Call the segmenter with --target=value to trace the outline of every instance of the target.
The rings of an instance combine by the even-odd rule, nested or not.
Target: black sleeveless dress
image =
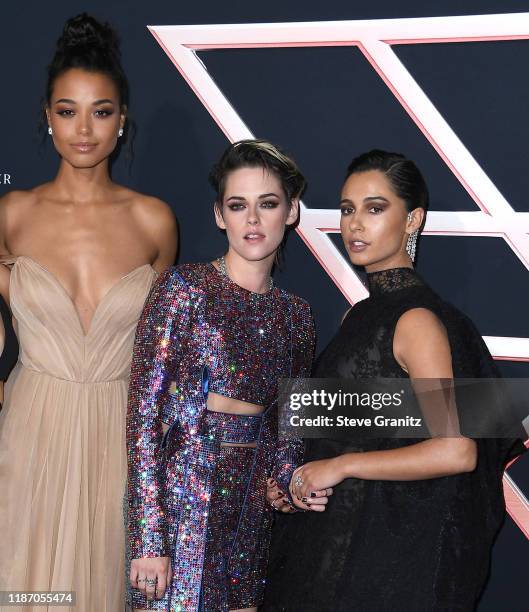
[[[274,529],[265,602],[261,610],[268,612],[399,612],[468,611],[474,608],[488,576],[491,546],[504,518],[505,511],[501,475],[507,460],[525,449],[520,439],[477,439],[478,463],[474,472],[420,481],[374,481],[349,478],[337,486],[324,513],[307,512],[290,515],[278,515]],[[455,378],[499,377],[498,371],[479,333],[468,318],[438,297],[411,268],[395,268],[368,275],[370,297],[352,307],[335,336],[319,358],[314,374],[318,378],[408,377],[394,358],[392,347],[394,330],[401,315],[413,308],[428,308],[444,323],[448,334]],[[336,456],[344,453],[400,447],[420,441],[412,439],[370,439],[347,442],[327,439],[311,439],[306,442],[305,462]]]

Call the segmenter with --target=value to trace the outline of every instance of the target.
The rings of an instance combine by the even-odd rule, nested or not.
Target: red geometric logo
[[[405,109],[420,130],[457,178],[476,204],[477,210],[453,212],[429,211],[424,233],[431,235],[502,237],[529,271],[529,213],[516,212],[480,166],[393,51],[392,45],[451,42],[495,41],[529,39],[529,13],[511,14],[424,18],[264,24],[223,24],[192,26],[149,26],[150,30],[230,142],[254,136],[212,78],[196,52],[204,49],[353,46],[359,49]],[[302,204],[301,220],[297,230],[307,246],[351,304],[367,297],[366,289],[327,234],[339,233],[339,214],[337,210],[311,209]],[[529,338],[485,336],[485,340],[495,359],[529,361]],[[508,512],[529,540],[529,502],[506,472],[504,476],[504,489]]]

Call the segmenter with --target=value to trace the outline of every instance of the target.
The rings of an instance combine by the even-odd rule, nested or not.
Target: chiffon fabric
[[[476,440],[478,457],[476,470],[467,473],[415,481],[346,479],[336,486],[325,513],[311,512],[278,516],[274,530],[266,597],[262,612],[449,612],[472,612],[488,577],[491,546],[506,515],[501,476],[508,460],[525,451],[521,439],[481,438]],[[357,303],[348,313],[335,336],[320,356],[315,366],[315,377],[353,379],[408,378],[394,357],[393,340],[397,322],[405,312],[417,308],[429,309],[445,327],[452,355],[454,378],[498,378],[499,373],[479,332],[465,315],[439,297],[413,269],[394,268],[368,274],[370,297]],[[352,436],[350,440],[328,438],[306,439],[305,462],[329,458],[344,454],[404,447],[422,440],[409,438],[364,438]],[[465,405],[458,404],[459,415],[465,418]]]
[[[122,504],[126,478],[125,419],[129,373],[135,329],[145,300],[156,274],[150,264],[138,267],[116,282],[99,303],[87,333],[83,328],[73,301],[54,275],[31,258],[22,256],[4,263],[13,264],[10,282],[10,301],[17,328],[20,347],[19,359],[6,384],[5,403],[0,415],[0,522],[3,528],[0,561],[0,591],[75,591],[76,605],[70,609],[85,612],[117,612],[124,609],[124,531]],[[9,606],[4,610],[41,611],[47,608],[26,606],[20,608]]]

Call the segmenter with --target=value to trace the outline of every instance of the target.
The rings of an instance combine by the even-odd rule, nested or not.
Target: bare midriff
[[[214,392],[208,392],[207,409],[215,412],[219,412],[252,416],[260,414],[264,411],[263,406],[235,399],[230,398]],[[255,448],[256,443],[233,443],[223,442],[220,446],[234,446]],[[167,423],[162,423],[164,435],[170,426]]]

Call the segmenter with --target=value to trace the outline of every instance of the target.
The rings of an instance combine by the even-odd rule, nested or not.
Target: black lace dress
[[[478,439],[478,467],[470,473],[418,481],[371,481],[350,478],[337,486],[325,513],[310,512],[276,516],[265,603],[261,610],[268,612],[384,612],[470,611],[474,609],[488,575],[491,545],[503,521],[505,512],[502,488],[502,473],[506,461],[524,450],[520,440]],[[498,377],[497,369],[480,335],[470,320],[436,295],[412,269],[397,268],[368,274],[370,297],[351,309],[335,336],[319,358],[314,375],[319,378],[407,377],[394,358],[392,347],[394,330],[400,316],[411,308],[426,308],[434,312],[447,328],[455,377]],[[326,439],[310,439],[306,445],[305,462],[353,452],[400,447],[420,441],[412,439],[373,439],[350,442]]]

